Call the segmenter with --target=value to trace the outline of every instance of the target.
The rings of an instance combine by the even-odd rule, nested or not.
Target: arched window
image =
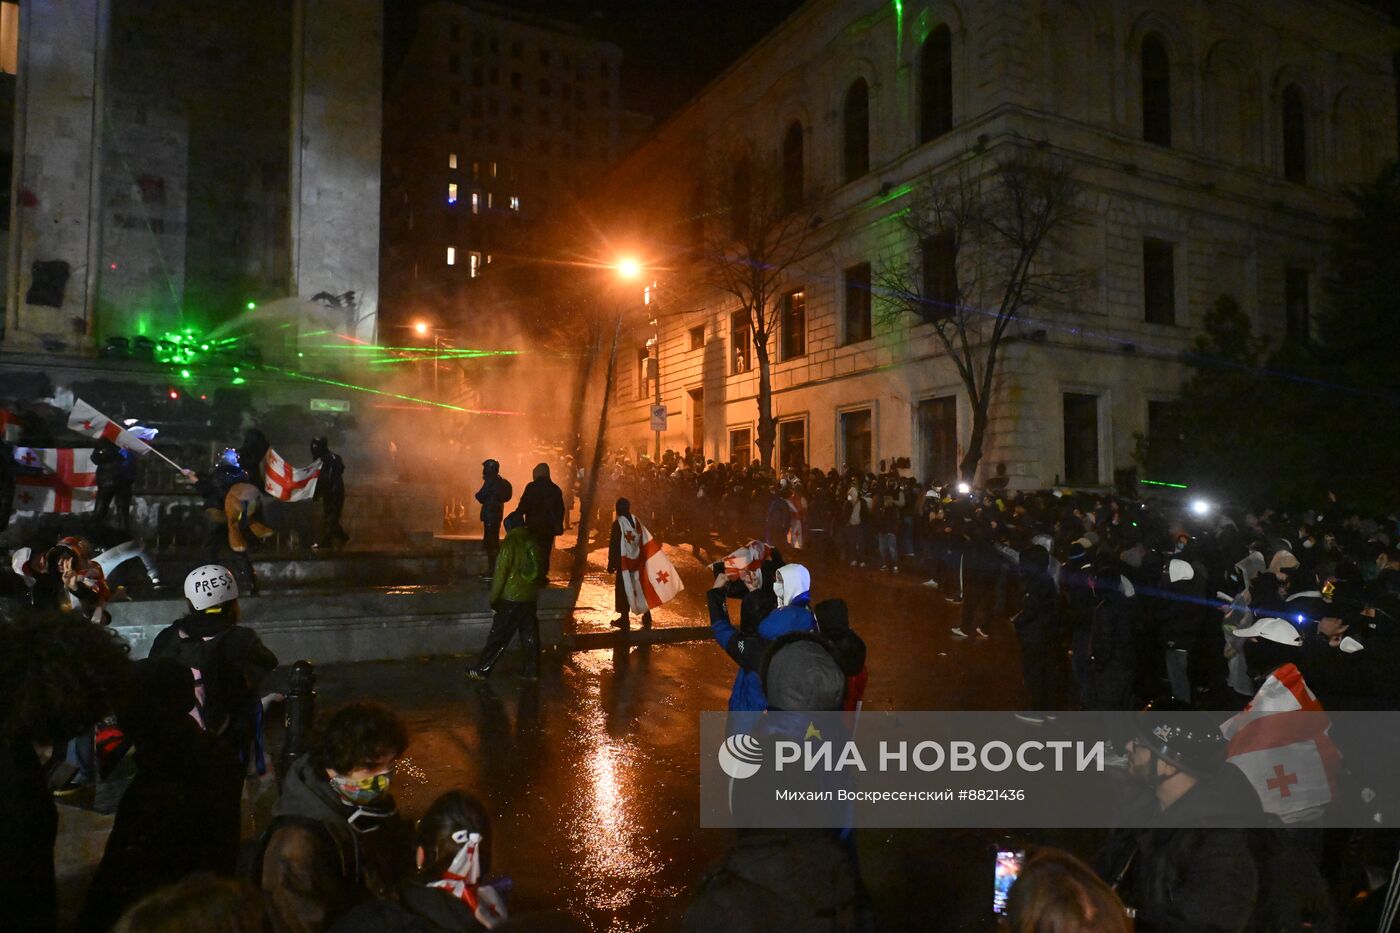
[[[747,157],[740,157],[733,166],[731,177],[729,213],[730,213],[730,233],[735,240],[742,240],[749,235],[752,194],[751,168]]]
[[[790,212],[797,210],[802,204],[804,183],[803,128],[800,122],[794,121],[788,127],[784,135],[782,147],[782,206],[785,211]]]
[[[1172,127],[1170,62],[1165,44],[1160,36],[1154,33],[1143,38],[1141,49],[1141,69],[1142,85],[1141,100],[1144,141],[1163,146],[1171,146],[1171,133]]]
[[[952,68],[951,33],[948,25],[941,25],[930,33],[923,45],[920,67],[920,142],[927,142],[940,136],[952,129]]]
[[[858,78],[850,86],[846,94],[843,113],[843,181],[851,182],[865,175],[869,168],[869,94],[867,82],[862,78]]]
[[[1283,162],[1285,179],[1300,184],[1307,182],[1307,149],[1305,100],[1302,91],[1297,84],[1290,84],[1282,91]]]

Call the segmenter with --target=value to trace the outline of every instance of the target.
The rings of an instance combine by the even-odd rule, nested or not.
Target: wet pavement
[[[537,683],[516,677],[517,659],[508,653],[489,686],[472,686],[462,676],[465,658],[330,666],[321,670],[320,697],[323,707],[355,698],[379,698],[402,712],[414,737],[395,792],[408,816],[418,816],[436,795],[449,788],[464,787],[482,798],[495,816],[495,867],[515,881],[512,902],[517,911],[557,907],[595,931],[676,930],[694,884],[729,845],[730,832],[698,828],[698,712],[724,709],[735,666],[713,641],[642,645],[621,637],[587,636],[579,641],[609,646],[551,654]],[[813,574],[815,598],[844,597],[850,605],[852,624],[868,642],[870,679],[865,704],[872,709],[1012,709],[1024,701],[1011,625],[1000,618],[986,642],[955,641],[949,633],[954,608],[914,578],[816,563]],[[994,832],[872,831],[857,833],[861,865],[881,929],[976,929],[988,920]],[[694,558],[668,548],[688,587],[678,599],[654,614],[658,628],[705,625],[704,595],[708,574]],[[580,597],[579,633],[604,633],[612,613],[612,579],[601,573],[603,553],[597,552]],[[1085,851],[1092,837],[1038,837]]]

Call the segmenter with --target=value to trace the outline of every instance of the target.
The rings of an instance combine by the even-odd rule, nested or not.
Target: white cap
[[[24,577],[25,575],[25,566],[32,555],[32,549],[28,547],[17,549],[12,555],[12,569],[15,574]]]
[[[184,593],[194,610],[203,611],[236,600],[239,594],[235,578],[227,568],[216,564],[209,564],[197,568],[186,577],[184,584]]]
[[[1302,636],[1294,626],[1284,619],[1276,618],[1266,618],[1255,621],[1252,625],[1234,630],[1233,634],[1239,638],[1260,637],[1277,643],[1294,646],[1301,646],[1303,640]]]
[[[1355,653],[1364,650],[1364,645],[1358,640],[1349,636],[1344,636],[1339,643],[1340,650],[1345,653]]]
[[[1169,562],[1168,569],[1169,582],[1173,583],[1192,580],[1194,577],[1194,568],[1186,561],[1178,559],[1173,559]]]

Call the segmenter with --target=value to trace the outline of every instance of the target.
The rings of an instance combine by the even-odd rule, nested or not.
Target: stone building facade
[[[956,372],[927,324],[886,320],[876,288],[873,312],[861,306],[861,274],[919,254],[899,217],[918,181],[947,170],[960,157],[994,160],[1018,147],[1049,153],[1075,170],[1086,222],[1054,238],[1044,258],[1055,267],[1089,270],[1092,279],[1069,310],[1037,311],[1013,327],[1003,350],[979,480],[1003,465],[1014,488],[1106,485],[1134,463],[1135,435],[1147,432],[1155,403],[1173,399],[1185,374],[1181,358],[1217,298],[1231,295],[1273,342],[1303,338],[1324,295],[1329,222],[1347,209],[1339,187],[1368,178],[1396,153],[1395,32],[1379,14],[1343,0],[1166,4],[1133,0],[988,0],[984,2],[815,0],[803,6],[635,151],[614,176],[607,200],[633,208],[632,244],[656,267],[655,328],[635,313],[620,351],[611,428],[614,444],[650,453],[649,407],[657,392],[643,361],[659,354],[660,395],[669,415],[661,446],[703,448],[706,457],[725,461],[756,455],[758,374],[738,360],[731,301],[701,287],[683,231],[695,226],[703,162],[740,152],[796,166],[810,210],[841,231],[831,246],[794,264],[782,292],[800,293],[802,338],[773,350],[773,411],[779,423],[777,460],[823,467],[874,464],[907,455],[920,478],[950,479],[969,437],[972,412]]]
[[[242,5],[209,0],[162,0],[130,5],[107,0],[26,0],[18,9],[13,161],[3,340],[5,351],[91,354],[110,338],[151,337],[190,325],[206,333],[253,304],[355,292],[334,311],[339,329],[373,337],[377,310],[383,0],[254,0]]]

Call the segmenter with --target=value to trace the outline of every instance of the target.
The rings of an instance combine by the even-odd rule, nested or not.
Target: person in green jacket
[[[486,644],[476,664],[465,672],[469,679],[485,681],[518,630],[525,653],[523,676],[533,679],[537,677],[540,651],[536,603],[543,570],[538,545],[526,529],[520,514],[516,512],[506,517],[504,523],[507,533],[498,552],[491,592],[491,606],[495,613]]]

